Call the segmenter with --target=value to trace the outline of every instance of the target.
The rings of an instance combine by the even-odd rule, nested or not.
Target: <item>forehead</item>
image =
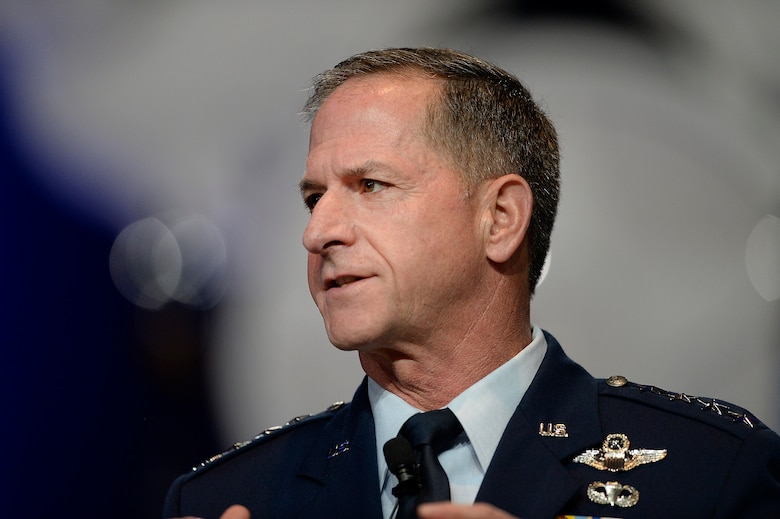
[[[398,169],[414,169],[422,163],[434,159],[433,155],[439,155],[431,147],[422,130],[432,96],[437,92],[439,81],[418,75],[376,74],[369,76],[350,79],[338,87],[323,103],[312,122],[308,155],[304,177],[310,179],[323,173],[352,171],[367,163],[393,164]]]
[[[377,98],[389,101],[395,99],[405,99],[409,101],[420,98],[427,99],[435,92],[441,89],[443,80],[414,69],[402,69],[396,71],[378,72],[355,76],[345,81],[331,92],[323,102],[322,106],[340,101],[345,101],[353,97],[360,95],[376,96]]]
[[[379,73],[350,79],[335,89],[325,100],[312,121],[311,135],[312,145],[316,145],[318,138],[352,129],[369,130],[421,130],[430,103],[440,86],[440,80],[425,77],[418,73],[410,73],[404,74]]]

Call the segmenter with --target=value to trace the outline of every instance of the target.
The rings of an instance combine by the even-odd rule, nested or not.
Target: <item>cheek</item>
[[[413,232],[411,231],[398,235],[394,246],[388,251],[394,259],[394,264],[400,266],[400,270],[414,279],[413,283],[427,284],[442,278],[448,278],[472,267],[479,258],[480,252],[479,243],[471,222],[452,213],[448,218],[427,220]]]
[[[423,221],[420,235],[427,241],[426,246],[439,254],[458,255],[471,251],[472,246],[476,245],[476,232],[474,219],[460,206],[447,211],[442,211],[435,214],[431,214]]]

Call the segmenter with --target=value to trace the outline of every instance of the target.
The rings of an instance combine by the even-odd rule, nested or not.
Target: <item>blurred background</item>
[[[311,76],[357,51],[392,46],[447,46],[474,53],[519,75],[559,128],[562,151],[563,197],[547,275],[533,303],[533,321],[555,334],[569,354],[598,376],[617,374],[672,390],[721,398],[747,407],[775,429],[780,428],[780,65],[779,3],[771,1],[681,0],[398,0],[394,2],[343,0],[187,1],[3,0],[0,13],[0,329],[3,462],[0,508],[1,517],[159,517],[165,491],[174,477],[210,455],[296,415],[318,412],[337,400],[349,400],[362,377],[356,357],[330,347],[307,289],[301,234],[308,217],[296,189],[305,161],[308,129],[299,116]]]

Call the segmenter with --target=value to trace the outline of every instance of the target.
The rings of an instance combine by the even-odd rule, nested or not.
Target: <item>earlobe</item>
[[[486,192],[486,196],[488,224],[486,231],[486,255],[492,261],[498,263],[504,263],[510,260],[520,248],[526,236],[530,222],[533,204],[533,197],[530,187],[525,179],[515,174],[509,174],[498,178],[492,181]]]

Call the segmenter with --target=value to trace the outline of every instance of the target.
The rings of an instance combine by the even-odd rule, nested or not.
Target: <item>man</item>
[[[546,256],[558,200],[559,185],[557,140],[552,125],[517,79],[499,68],[457,51],[424,48],[377,51],[356,55],[319,76],[305,110],[312,118],[309,153],[300,191],[312,215],[302,238],[308,253],[308,282],[332,343],[342,350],[357,351],[367,377],[350,404],[337,405],[318,415],[296,419],[280,430],[268,431],[177,480],[169,493],[164,514],[218,517],[231,505],[224,518],[293,517],[376,518],[418,513],[421,518],[600,516],[641,517],[770,517],[780,512],[780,438],[749,413],[732,405],[631,383],[620,376],[598,381],[566,357],[555,338],[530,323],[530,302]],[[454,432],[442,449],[412,440],[415,416],[446,416]],[[383,445],[399,436],[406,457],[399,461],[393,448],[383,454]],[[444,497],[422,498],[436,486]]]

